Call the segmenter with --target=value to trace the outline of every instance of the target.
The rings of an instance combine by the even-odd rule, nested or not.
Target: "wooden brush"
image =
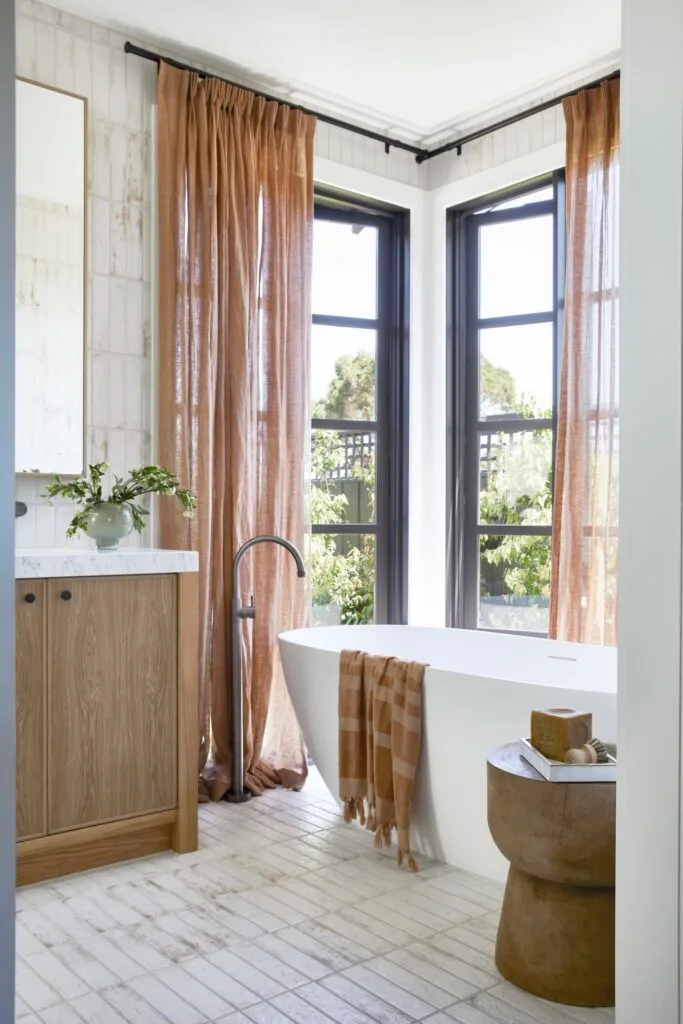
[[[566,751],[564,759],[566,763],[575,765],[586,764],[593,764],[597,763],[597,751],[589,742],[578,748],[573,748]]]
[[[608,754],[605,745],[598,739],[592,739],[578,748],[573,748],[566,751],[564,759],[566,763],[573,764],[585,764],[608,763]]]
[[[595,749],[597,756],[597,763],[608,763],[609,759],[608,752],[605,744],[601,740],[594,738],[589,741],[589,744]]]

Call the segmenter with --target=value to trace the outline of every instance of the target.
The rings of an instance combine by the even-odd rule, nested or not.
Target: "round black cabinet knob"
[[[24,598],[25,602],[31,604],[35,602],[36,600],[36,595],[33,593],[27,593]]]
[[[65,591],[62,591],[60,597],[61,595],[62,600],[67,601],[71,600],[72,596],[72,595],[71,591],[67,590],[63,590]]]

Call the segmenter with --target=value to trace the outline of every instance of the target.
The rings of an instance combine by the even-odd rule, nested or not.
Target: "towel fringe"
[[[375,848],[379,849],[383,847],[391,847],[391,836],[392,830],[397,827],[395,823],[382,822],[380,821],[376,826],[375,839]]]
[[[364,801],[362,797],[356,798],[351,797],[344,800],[343,809],[343,819],[347,824],[358,819],[361,825],[365,825],[366,820],[365,815]]]
[[[403,850],[399,848],[397,852],[397,863],[399,867],[402,867],[404,862],[404,857],[407,857],[407,866],[411,873],[419,873],[419,868],[413,856],[409,850]]]

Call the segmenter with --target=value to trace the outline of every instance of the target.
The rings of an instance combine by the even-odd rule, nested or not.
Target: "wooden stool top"
[[[521,755],[522,743],[514,742],[497,748],[488,757],[488,819],[492,837],[503,854],[515,866],[531,875],[560,883],[595,886],[609,886],[614,884],[616,785],[610,782],[568,783],[547,782]]]

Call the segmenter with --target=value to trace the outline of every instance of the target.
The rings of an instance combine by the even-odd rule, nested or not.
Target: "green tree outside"
[[[498,433],[493,465],[486,475],[486,486],[480,491],[479,522],[499,525],[550,526],[552,521],[552,432],[546,428],[511,434]],[[483,535],[480,539],[480,598],[507,594],[514,598],[535,598],[537,607],[544,608],[550,597],[551,559],[550,538],[541,536],[499,536]],[[508,371],[482,358],[481,373],[482,404],[500,412],[531,418],[551,418],[552,411],[538,408],[534,401],[518,395],[513,377]],[[514,627],[515,623],[507,616],[506,626]]]
[[[495,456],[480,495],[480,522],[492,524],[550,525],[552,508],[551,431],[537,430],[515,435],[497,434]],[[337,607],[342,624],[373,622],[374,611],[375,538],[367,535],[352,538],[330,535],[314,535],[311,539],[312,601],[315,609]],[[542,605],[549,598],[551,562],[548,537],[482,537],[479,544],[482,567],[481,597],[491,596],[495,592],[520,597],[537,597]],[[349,465],[347,450],[339,433],[315,429],[312,436],[311,513],[313,523],[339,524],[347,521],[348,497],[340,491],[339,474],[344,467],[367,489],[374,512],[375,470],[374,451]],[[335,363],[335,375],[325,396],[314,403],[313,414],[316,418],[355,419],[371,420],[375,418],[375,365],[373,355],[363,352],[353,356],[343,356]],[[538,409],[524,396],[519,396],[511,373],[483,358],[481,365],[481,395],[483,408],[516,415],[550,417],[551,412]]]
[[[352,537],[319,534],[311,536],[311,570],[314,617],[322,618],[322,609],[337,607],[342,624],[363,624],[372,622],[374,614],[375,560],[375,537],[367,535]],[[311,485],[310,501],[312,523],[338,524],[348,521],[348,496],[341,492],[339,475],[341,470],[351,474],[368,497],[370,513],[374,519],[375,497],[375,451],[349,459],[343,436],[334,431],[314,430],[312,434]],[[371,353],[361,352],[354,356],[341,356],[335,364],[335,375],[329,385],[327,394],[313,404],[313,418],[371,420],[375,419],[375,360]]]

